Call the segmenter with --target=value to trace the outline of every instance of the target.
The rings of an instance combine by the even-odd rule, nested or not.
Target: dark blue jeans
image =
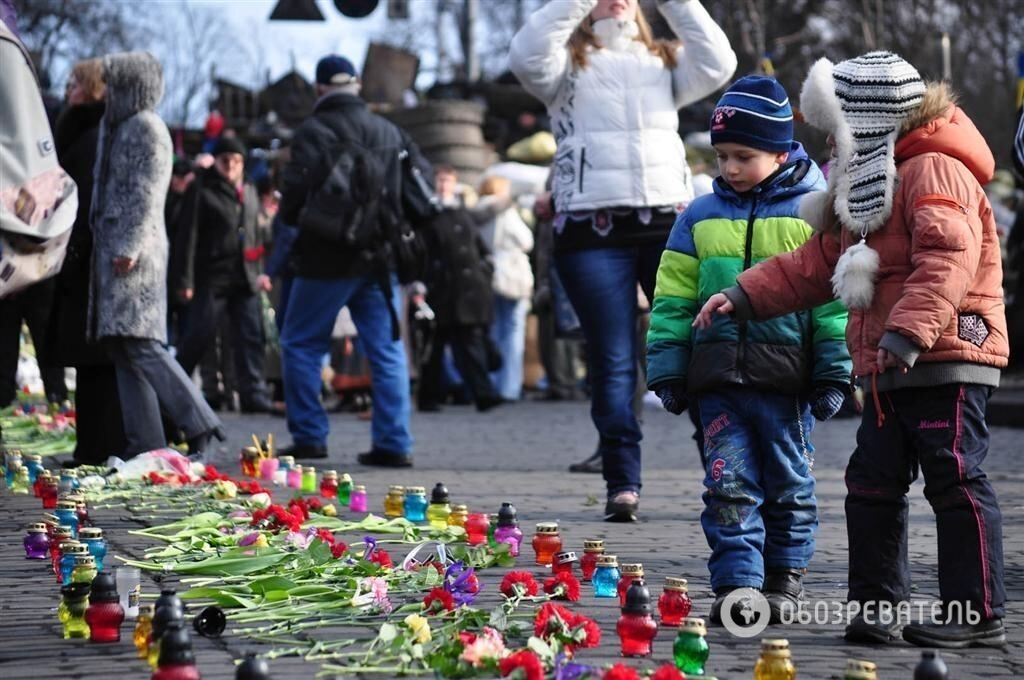
[[[641,485],[641,430],[632,405],[637,382],[638,349],[637,344],[637,282],[649,299],[653,299],[653,290],[663,245],[641,247],[592,249],[556,253],[556,264],[559,276],[578,316],[584,334],[592,393],[591,416],[600,436],[603,470],[609,496],[625,490],[639,492]]]
[[[996,495],[981,466],[990,446],[985,414],[991,387],[976,385],[951,384],[932,387],[899,389],[877,395],[885,420],[879,427],[876,405],[868,395],[855,449],[846,469],[846,511],[849,546],[849,600],[899,602],[910,598],[911,584],[908,554],[908,490],[921,468],[925,480],[924,494],[935,512],[938,543],[938,570],[940,597],[945,602],[968,603],[984,619],[1003,616],[1005,603],[1001,515]]]
[[[762,588],[766,570],[807,568],[815,548],[814,534],[818,523],[814,480],[810,468],[814,457],[810,437],[814,422],[807,403],[797,397],[741,388],[700,395],[698,405],[705,444],[706,468],[704,503],[701,522],[712,553],[709,562],[712,588],[717,591],[725,586]]]

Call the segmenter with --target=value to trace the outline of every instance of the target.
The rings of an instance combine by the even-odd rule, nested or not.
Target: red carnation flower
[[[599,646],[601,639],[601,630],[596,621],[583,615],[579,615],[574,623],[574,628],[581,626],[585,633],[585,637],[583,641],[579,642],[577,646],[581,648],[594,648]]]
[[[469,574],[463,584],[462,589],[465,593],[475,594],[479,593],[481,588],[478,577],[475,572]]]
[[[384,568],[393,568],[393,562],[389,554],[385,550],[378,547],[374,549],[369,559],[370,562],[375,563]]]
[[[458,635],[460,639],[464,646],[468,646],[474,643],[477,638],[477,634],[467,631],[459,631]]]
[[[541,605],[535,617],[535,623],[534,632],[537,637],[548,638],[553,632],[564,632],[571,627],[571,623],[576,620],[576,615],[561,605],[548,602]]]
[[[544,581],[544,592],[558,599],[566,599],[573,602],[580,600],[581,588],[579,581],[572,573],[566,572],[561,572]]]
[[[348,545],[341,541],[335,541],[331,546],[331,553],[334,558],[340,558],[348,549]]]
[[[423,606],[428,614],[436,613],[453,610],[455,605],[453,595],[440,587],[434,587],[423,600]]]
[[[666,663],[660,667],[650,676],[650,680],[686,680],[685,675],[678,670],[674,665]]]
[[[544,668],[538,656],[529,650],[521,650],[499,661],[499,669],[503,677],[507,677],[518,669],[523,669],[526,680],[543,680],[544,676]]]
[[[329,545],[334,545],[336,539],[334,535],[330,530],[323,528],[319,528],[316,532],[316,537]]]
[[[320,499],[316,496],[312,496],[306,499],[306,507],[311,511],[318,511],[322,509],[322,503]]]
[[[603,680],[640,680],[639,676],[635,670],[623,664],[620,663],[607,670],[603,676]]]
[[[500,586],[500,592],[507,598],[511,598],[524,595],[531,596],[537,595],[538,591],[538,585],[531,573],[524,571],[510,571],[504,577]]]

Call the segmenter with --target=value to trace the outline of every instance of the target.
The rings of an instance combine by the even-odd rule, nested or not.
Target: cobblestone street
[[[441,414],[415,415],[416,468],[397,471],[360,468],[353,457],[368,447],[369,424],[350,414],[331,415],[330,459],[316,462],[317,468],[347,471],[369,490],[371,510],[378,512],[387,484],[447,484],[454,502],[465,502],[473,509],[495,511],[502,500],[515,502],[527,537],[537,521],[558,520],[566,547],[580,551],[584,538],[601,537],[621,561],[642,561],[653,596],[659,595],[666,576],[688,577],[695,615],[706,616],[711,600],[706,567],[707,547],[699,524],[701,472],[687,417],[675,418],[650,405],[645,409],[644,478],[640,524],[618,525],[600,522],[605,494],[600,475],[569,475],[567,465],[590,454],[596,442],[585,403],[522,402],[483,416],[468,407],[449,407]],[[58,595],[50,579],[32,575],[20,553],[20,521],[3,527],[5,549],[0,556],[0,677],[107,677],[115,671],[129,677],[144,677],[149,670],[129,653],[61,640],[53,611]],[[993,449],[986,467],[1000,497],[1004,517],[1009,645],[1005,650],[973,650],[943,653],[953,678],[1024,677],[1024,618],[1019,603],[1024,597],[1024,477],[1016,460],[1021,450],[1018,430],[993,428]],[[801,678],[841,678],[847,657],[876,661],[880,679],[910,679],[921,650],[902,642],[885,647],[852,646],[841,640],[842,625],[807,626],[771,627],[763,635],[747,640],[734,638],[722,628],[709,628],[710,655],[707,671],[721,680],[751,678],[760,637],[787,637]],[[846,591],[846,541],[843,508],[843,466],[852,448],[857,420],[839,420],[818,426],[814,435],[820,521],[816,556],[805,582],[811,602],[842,602]],[[912,492],[910,552],[917,597],[925,601],[937,596],[935,525],[918,481]],[[578,606],[603,626],[602,647],[580,651],[579,662],[598,664],[615,662],[617,653],[615,601],[595,599],[588,585]],[[229,444],[214,461],[236,471],[236,451],[254,433],[273,432],[281,446],[289,442],[283,419],[226,415]],[[195,639],[203,678],[232,678],[231,656],[259,646],[231,635],[219,641]],[[136,524],[121,513],[97,513],[115,552],[138,555],[145,546],[125,533]],[[275,677],[313,677],[318,667],[295,658],[278,658],[272,664]],[[670,659],[674,630],[662,629],[656,641],[654,658],[640,663],[647,668]],[[483,572],[481,607],[497,603],[500,570]],[[3,495],[0,500],[8,517],[31,513],[36,500]],[[541,574],[526,548],[519,566]],[[46,652],[40,663],[31,656],[32,645]]]

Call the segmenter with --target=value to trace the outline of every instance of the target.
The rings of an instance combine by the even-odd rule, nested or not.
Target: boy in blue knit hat
[[[727,594],[742,587],[763,591],[776,623],[784,606],[795,606],[802,596],[802,577],[814,552],[817,521],[810,437],[814,419],[825,420],[836,414],[850,389],[852,363],[845,342],[846,311],[838,302],[763,322],[737,323],[720,314],[706,331],[691,328],[696,313],[711,295],[733,285],[739,273],[761,260],[797,248],[811,237],[812,228],[797,215],[801,196],[826,186],[822,173],[793,138],[793,116],[786,91],[772,78],[751,75],[735,82],[718,101],[709,125],[721,175],[714,181],[714,193],[696,198],[676,220],[660,263],[647,342],[647,387],[656,392],[667,410],[678,415],[690,404],[697,409],[704,435],[706,476],[702,525],[711,550],[709,566],[715,598],[709,618],[718,624]]]

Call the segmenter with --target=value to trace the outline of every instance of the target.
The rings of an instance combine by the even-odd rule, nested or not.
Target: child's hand
[[[661,401],[665,410],[675,415],[679,415],[688,407],[688,400],[686,394],[685,383],[678,380],[663,383],[655,388],[655,393]]]
[[[722,293],[716,293],[709,298],[695,318],[692,324],[693,327],[701,329],[708,328],[712,322],[712,314],[716,313],[726,315],[732,313],[735,307],[731,300]]]
[[[899,356],[880,347],[877,352],[876,365],[879,373],[883,372],[888,368],[896,368],[901,369],[901,372],[905,374],[908,372],[908,367]]]

